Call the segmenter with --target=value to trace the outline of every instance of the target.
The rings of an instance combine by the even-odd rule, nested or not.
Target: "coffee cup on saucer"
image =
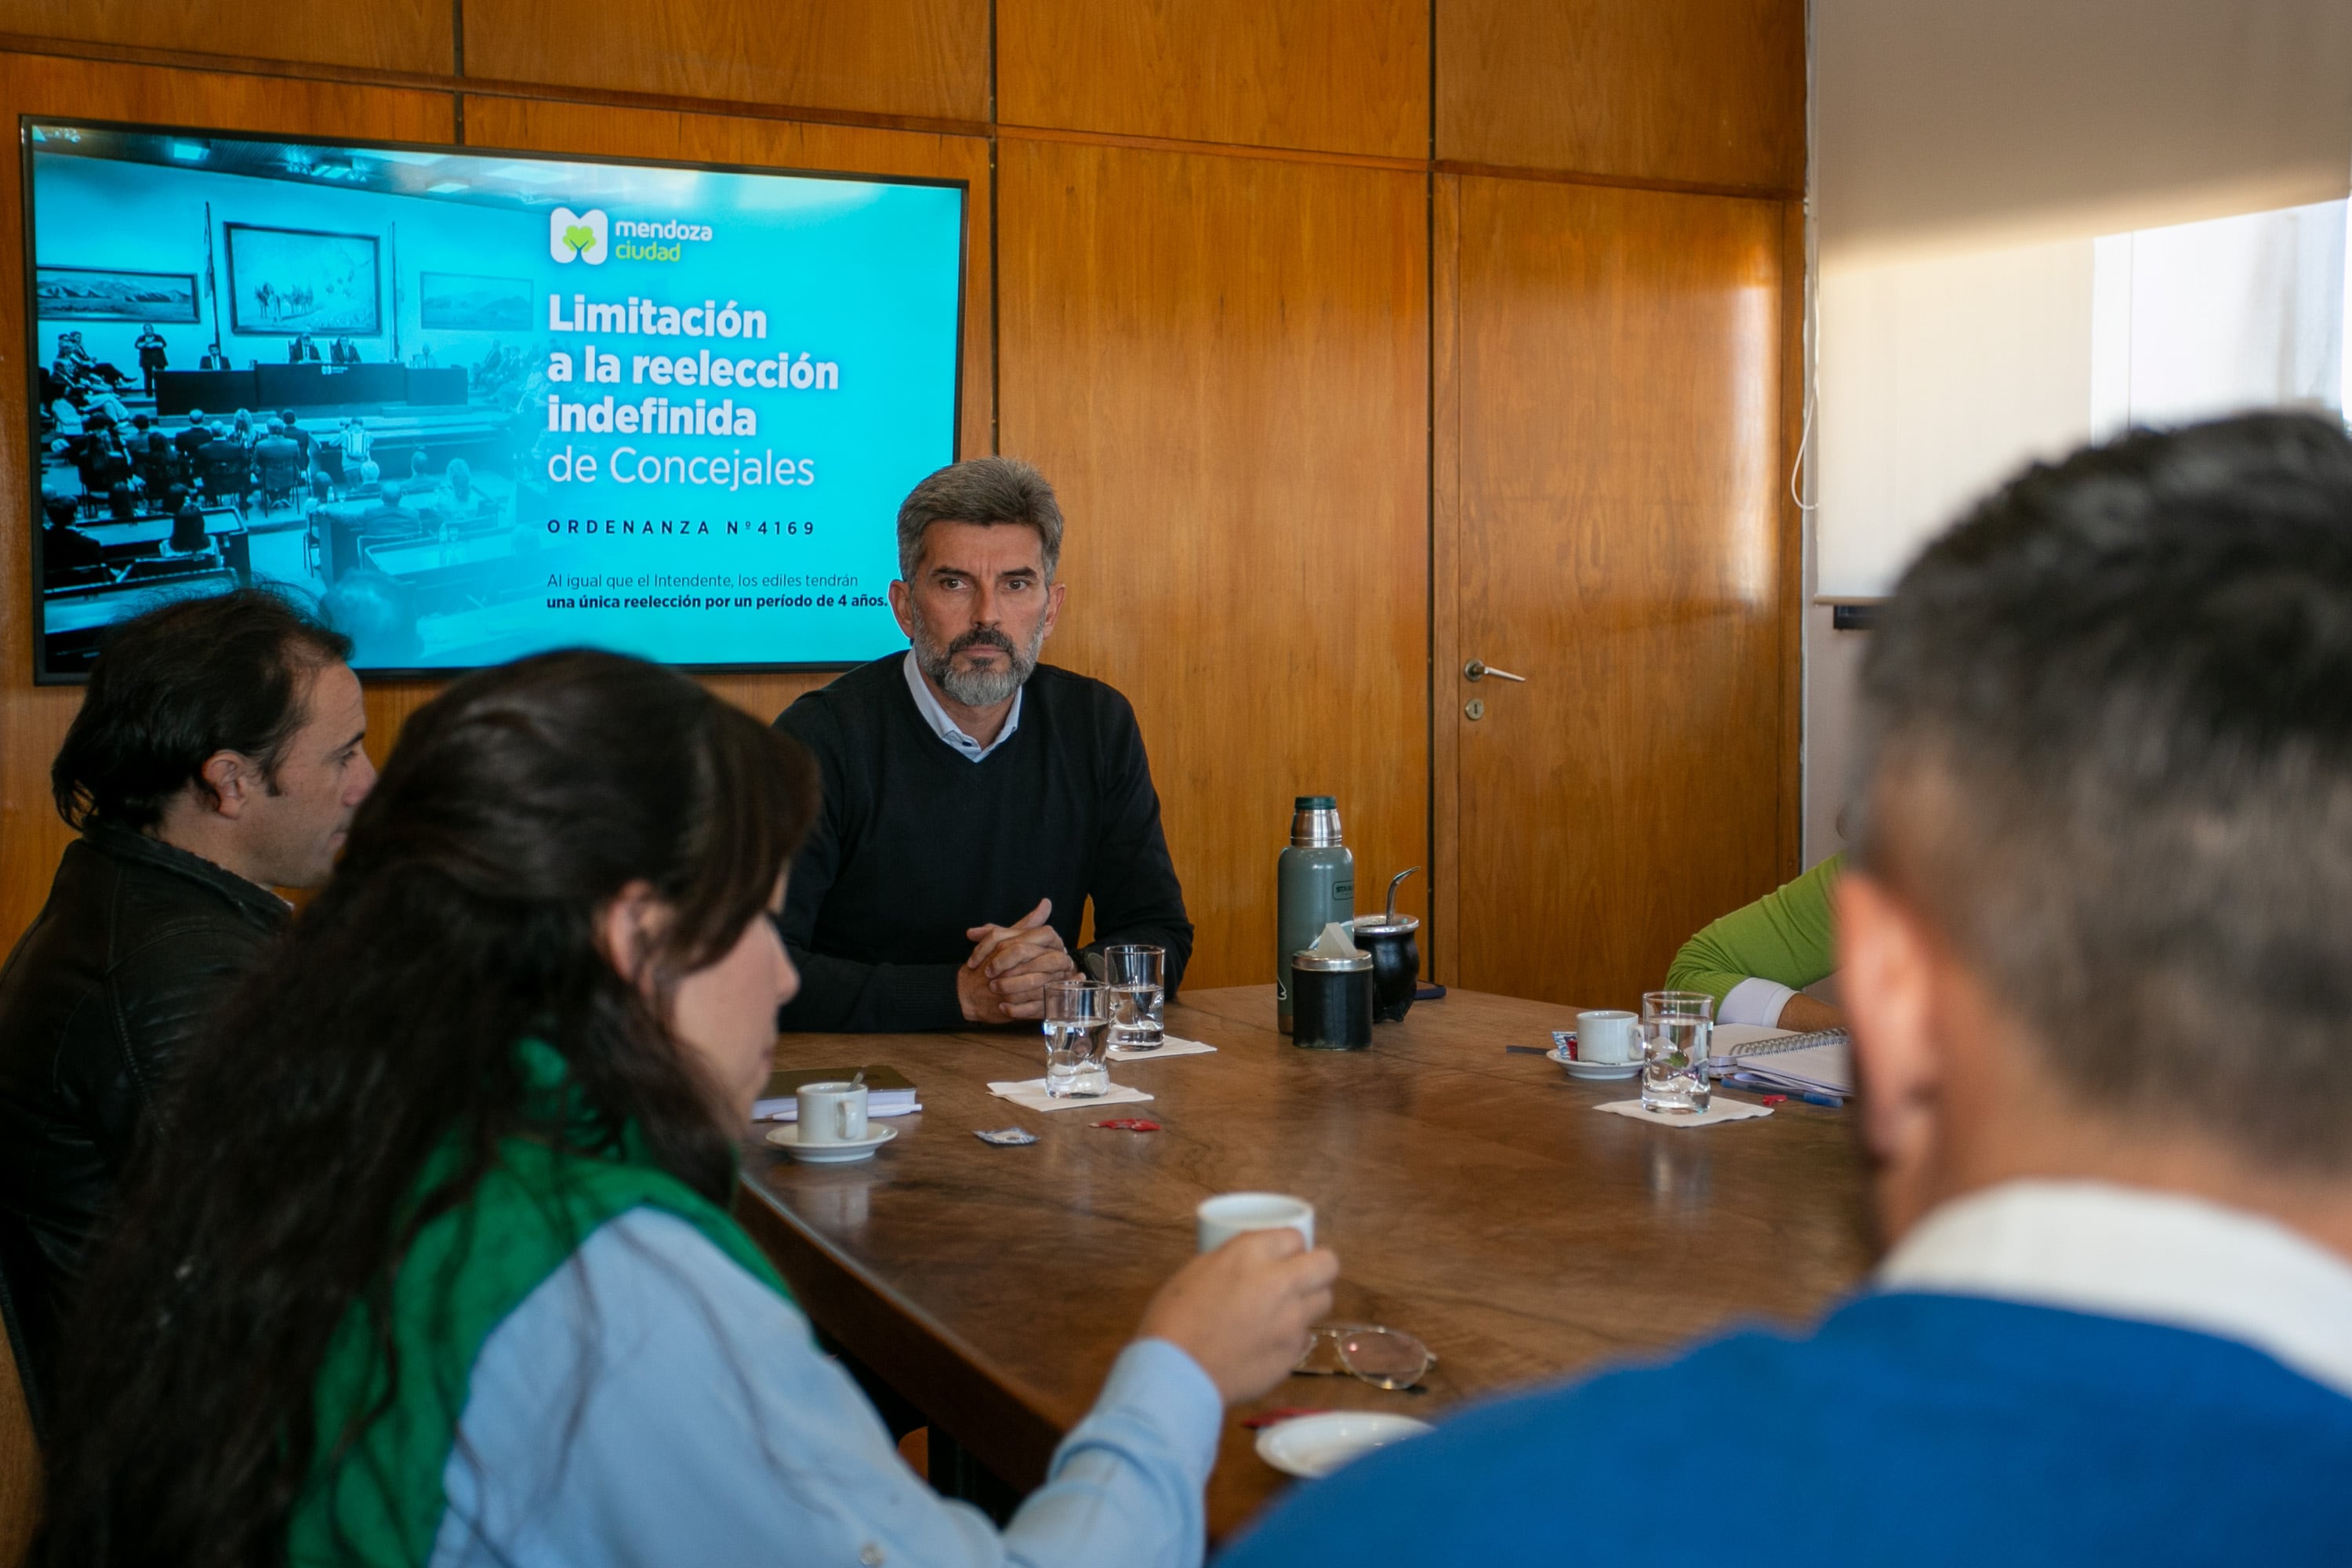
[[[1591,1010],[1577,1014],[1576,1059],[1582,1064],[1624,1064],[1637,1060],[1640,1055],[1638,1019],[1633,1013],[1616,1010]]]
[[[1206,1254],[1244,1232],[1287,1227],[1296,1229],[1310,1249],[1314,1245],[1314,1207],[1304,1200],[1283,1194],[1261,1192],[1240,1192],[1216,1195],[1203,1201],[1196,1209],[1197,1250]]]
[[[803,1085],[796,1093],[797,1142],[803,1147],[863,1142],[868,1135],[868,1090],[864,1084],[846,1081],[823,1081]]]

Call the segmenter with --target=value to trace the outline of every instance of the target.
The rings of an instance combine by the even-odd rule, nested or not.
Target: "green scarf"
[[[746,1270],[789,1300],[789,1291],[760,1249],[727,1214],[650,1163],[634,1126],[616,1154],[602,1155],[534,1141],[510,1138],[467,1201],[425,1225],[401,1262],[392,1286],[392,1333],[398,1358],[398,1382],[386,1398],[386,1371],[358,1304],[346,1314],[330,1342],[316,1388],[317,1453],[311,1480],[289,1515],[288,1560],[292,1568],[362,1564],[369,1568],[415,1568],[429,1559],[446,1505],[443,1479],[476,1359],[487,1337],[603,1224],[636,1207],[650,1206],[684,1219]],[[519,1048],[533,1090],[557,1108],[574,1104],[562,1058],[543,1041],[526,1040]],[[429,1163],[417,1191],[427,1195],[454,1172],[459,1156],[453,1148]],[[338,1454],[338,1441],[352,1416],[382,1407],[353,1445]]]

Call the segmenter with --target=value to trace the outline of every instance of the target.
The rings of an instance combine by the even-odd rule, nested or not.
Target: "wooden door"
[[[1774,201],[1466,176],[1439,192],[1439,333],[1454,338],[1453,383],[1437,387],[1437,652],[1431,677],[1440,783],[1440,851],[1455,941],[1445,970],[1464,986],[1590,1005],[1634,1005],[1697,926],[1770,888],[1791,866],[1793,554],[1783,449],[1783,206]],[[1465,679],[1472,658],[1528,678]]]

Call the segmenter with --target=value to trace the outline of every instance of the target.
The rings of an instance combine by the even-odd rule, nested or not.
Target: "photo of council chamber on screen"
[[[450,670],[581,642],[711,668],[842,665],[877,656],[900,640],[881,603],[897,498],[954,454],[964,189],[935,183],[714,171],[441,150],[354,146],[29,121],[24,123],[37,498],[34,557],[41,679],[82,678],[110,626],[173,595],[274,584],[354,638],[362,671]],[[776,591],[785,582],[856,584],[824,600]],[[699,595],[654,592],[658,582],[701,584]]]

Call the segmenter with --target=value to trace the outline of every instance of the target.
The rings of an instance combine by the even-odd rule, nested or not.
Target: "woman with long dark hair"
[[[898,1459],[887,1433],[840,1368],[819,1355],[781,1279],[726,1213],[738,1133],[765,1078],[775,1010],[798,984],[768,917],[816,801],[814,769],[793,743],[671,671],[617,656],[572,651],[468,676],[414,715],[352,830],[336,879],[300,917],[278,963],[243,988],[179,1089],[172,1122],[87,1283],[61,1409],[45,1550],[56,1564],[257,1564],[1183,1563],[1202,1554],[1202,1490],[1224,1401],[1263,1391],[1287,1372],[1337,1268],[1286,1232],[1256,1233],[1188,1265],[1162,1291],[1047,1482],[1001,1536],[974,1510],[940,1500]]]

